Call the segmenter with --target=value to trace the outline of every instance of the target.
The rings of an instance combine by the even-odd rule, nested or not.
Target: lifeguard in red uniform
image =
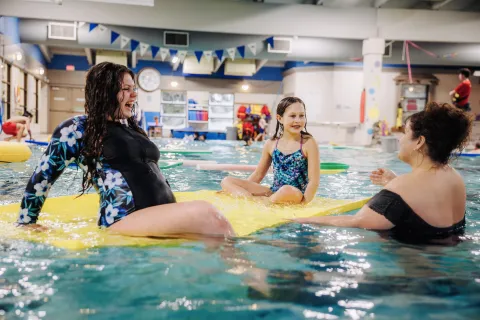
[[[456,88],[449,93],[452,98],[452,101],[455,106],[465,111],[469,111],[471,110],[469,102],[469,98],[471,91],[471,83],[469,79],[471,73],[469,69],[464,68],[459,70],[458,77],[461,82]]]

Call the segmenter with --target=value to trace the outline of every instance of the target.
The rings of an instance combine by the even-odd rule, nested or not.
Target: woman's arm
[[[27,184],[21,204],[19,216],[17,224],[35,224],[51,187],[64,170],[70,163],[78,161],[80,150],[80,140],[83,136],[84,124],[87,117],[75,117],[64,122],[55,129],[50,142],[46,150],[39,160],[39,162]]]
[[[377,213],[370,208],[366,204],[357,214],[353,215],[327,216],[319,217],[301,218],[292,220],[297,223],[314,224],[318,224],[327,226],[331,226],[351,228],[360,228],[376,230],[388,230],[393,228],[395,226],[390,221],[383,216]]]
[[[311,202],[314,198],[318,189],[320,181],[320,158],[318,146],[316,142],[313,137],[310,137],[306,144],[304,145],[305,151],[308,161],[308,177],[309,181],[304,194],[304,198],[303,202],[307,203]]]
[[[252,182],[259,183],[261,182],[267,173],[272,161],[271,152],[273,140],[268,140],[265,144],[263,149],[261,158],[257,167],[247,180]]]

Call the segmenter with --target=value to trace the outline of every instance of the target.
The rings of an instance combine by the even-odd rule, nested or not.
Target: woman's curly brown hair
[[[446,166],[452,157],[452,152],[457,149],[463,150],[468,142],[472,125],[472,119],[468,114],[461,110],[452,106],[447,103],[439,104],[435,102],[429,102],[426,107],[425,110],[417,113],[408,118],[414,139],[418,139],[421,135],[425,138],[425,142],[427,146],[427,155],[436,163]]]

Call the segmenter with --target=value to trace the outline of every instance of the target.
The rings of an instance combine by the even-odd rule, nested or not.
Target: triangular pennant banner
[[[237,49],[239,53],[242,58],[245,58],[245,46],[239,46]]]
[[[178,51],[178,56],[180,60],[181,63],[183,63],[186,57],[187,53],[187,51]]]
[[[169,50],[166,48],[161,48],[160,51],[162,61],[164,61],[168,55],[169,54]]]
[[[131,39],[122,35],[121,36],[121,48],[124,48],[128,43],[128,41],[129,43]]]
[[[271,46],[269,47],[274,48],[274,37],[270,37],[266,39],[266,42]]]
[[[213,53],[212,51],[204,51],[203,54],[209,63],[211,61]]]
[[[178,50],[174,49],[169,49],[170,56],[173,57],[177,54]]]
[[[224,60],[223,59],[224,50],[222,49],[220,50],[215,50],[215,53],[220,61]]]
[[[103,25],[99,25],[99,30],[102,32],[104,32],[108,29]]]
[[[227,48],[227,52],[231,59],[234,60],[235,58],[236,48]]]
[[[111,44],[112,44],[117,40],[120,35],[120,34],[113,31],[111,31]]]
[[[197,59],[197,60],[200,64],[201,59],[203,55],[203,52],[201,51],[195,51],[195,55]]]
[[[155,58],[158,53],[160,49],[160,48],[155,46],[151,46],[152,56],[152,58]]]
[[[144,56],[144,55],[148,49],[150,45],[142,42],[140,44],[140,55],[143,56]]]
[[[132,39],[131,42],[131,51],[135,51],[139,45],[139,41]]]
[[[256,47],[256,43],[250,43],[252,44],[248,44],[248,47],[250,51],[251,51],[254,56],[256,55],[257,51]]]
[[[78,22],[78,28],[84,27],[83,26],[87,23],[85,22]]]
[[[89,32],[93,31],[98,25],[97,23],[90,23],[89,28]]]

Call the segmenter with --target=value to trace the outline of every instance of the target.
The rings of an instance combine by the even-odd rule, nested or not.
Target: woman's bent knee
[[[211,204],[205,201],[195,201],[193,205],[199,210],[199,214],[203,215],[206,223],[205,226],[206,230],[205,231],[210,234],[228,236],[228,237],[235,236],[235,233],[230,223],[223,214],[218,211],[218,209]]]

